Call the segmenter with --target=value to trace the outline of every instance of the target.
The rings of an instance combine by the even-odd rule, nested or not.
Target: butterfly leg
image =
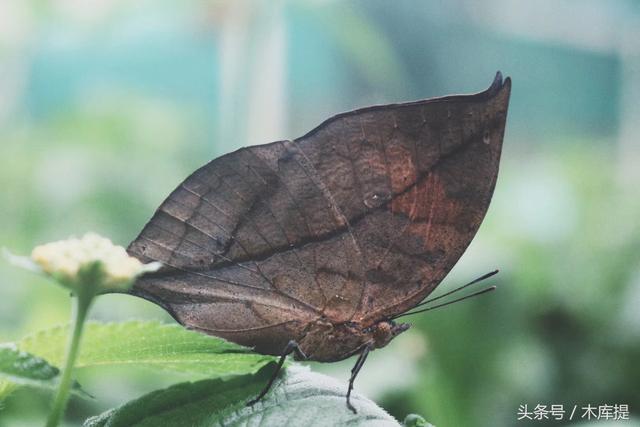
[[[293,352],[295,352],[299,359],[305,359],[307,358],[303,351],[300,348],[297,342],[291,340],[284,349],[281,355],[276,368],[269,380],[267,384],[259,394],[257,397],[247,402],[247,406],[251,406],[256,403],[264,397],[268,392],[273,384],[279,373],[285,361],[287,356]]]
[[[364,364],[367,358],[369,353],[373,347],[372,343],[368,343],[364,345],[364,346],[354,366],[351,371],[351,376],[349,382],[348,391],[346,397],[347,407],[355,414],[357,412],[350,402],[350,396],[353,389],[353,385],[356,377]]]

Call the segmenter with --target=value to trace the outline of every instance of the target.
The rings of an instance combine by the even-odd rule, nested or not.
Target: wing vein
[[[359,256],[360,260],[359,265],[361,272],[361,277],[364,277],[363,264],[363,254],[355,236],[351,225],[348,219],[340,209],[329,189],[322,181],[322,179],[317,171],[313,166],[313,164],[302,148],[300,144],[296,144],[297,149],[312,169],[318,180],[322,185],[322,188],[313,178],[309,173],[297,159],[296,160],[305,173],[316,186],[325,199],[331,207],[336,217],[345,225],[354,246],[355,250]],[[342,245],[345,256],[345,259],[349,259],[348,252],[343,241]],[[362,304],[362,300],[363,290],[361,290],[361,297],[358,306]],[[359,307],[357,307],[351,318],[355,317]],[[343,225],[338,223],[338,226]]]
[[[377,263],[376,268],[380,267],[381,265],[388,256],[392,247],[403,237],[410,224],[410,221],[413,220],[412,216],[414,215],[417,208],[418,198],[418,185],[411,187],[414,194],[413,203],[409,215],[409,221],[407,221],[400,232],[396,234],[394,238],[390,240],[385,251]],[[415,137],[413,140],[413,155],[415,163],[413,166],[416,179],[418,181],[419,173],[419,163],[417,145]],[[431,172],[428,172],[427,177],[427,182],[431,176]],[[386,160],[386,149],[383,144],[383,151],[385,151],[385,162]],[[393,135],[397,131],[394,127]],[[393,214],[393,208],[389,211]],[[390,205],[393,207],[393,203]]]
[[[312,278],[326,302],[326,296],[317,280],[316,274],[314,272],[317,268],[315,253],[315,247],[311,247],[312,253],[312,258],[314,262],[314,271],[310,271],[300,257],[297,249],[291,241],[286,233],[284,227],[273,212],[270,206],[268,206],[271,215],[282,232],[302,269]],[[276,176],[276,177],[293,203],[296,210],[302,219],[308,232],[310,237],[317,239],[318,237],[316,233],[312,232],[310,224],[307,217],[301,209],[299,205],[299,201],[292,194],[285,181],[281,179],[280,174],[274,170],[260,157],[249,148],[248,151],[259,161]],[[250,170],[260,179],[266,184],[267,183],[260,173],[249,165]]]
[[[233,265],[246,270],[256,275],[262,280],[266,280],[258,271],[254,270],[223,255],[212,251],[199,244],[194,241],[190,240],[154,223],[152,226],[166,233],[178,238],[182,242],[186,242],[198,247],[204,251],[212,253],[213,255],[231,263]],[[184,221],[183,223],[188,226],[210,238],[216,240],[215,238],[207,233],[203,230],[190,223],[191,222]],[[176,250],[178,249],[172,249],[172,253],[177,253],[189,259],[192,255]],[[166,211],[162,212],[176,219],[179,219]],[[147,238],[146,240],[151,240]]]
[[[270,289],[257,287],[237,282],[191,269],[187,269],[170,263],[171,262],[163,262],[164,265],[187,274],[191,274],[213,280],[239,287],[257,290],[267,293],[272,293],[294,301],[309,309],[315,313],[319,313],[318,309],[294,297]],[[172,249],[161,243],[144,236],[139,236],[143,239],[151,242],[167,250],[172,251]],[[227,297],[230,301],[235,301],[239,300],[244,301],[257,302],[251,298],[244,298],[240,295],[234,295],[233,298]],[[271,304],[262,303],[260,304],[283,309],[287,309],[280,306]],[[198,294],[199,299],[203,299],[204,295]],[[226,297],[215,296],[215,298],[222,299]]]
[[[251,260],[252,255],[239,240],[235,238],[234,234],[221,225],[206,216],[202,215],[201,216],[227,234],[229,239],[236,242],[240,248],[246,255],[249,261],[253,261],[256,268],[265,281],[269,282],[273,287],[273,283],[264,273],[256,260]],[[185,186],[183,182],[182,188],[196,196],[203,201],[231,219],[233,219],[232,217],[203,195],[201,195]],[[185,223],[185,224],[189,225],[202,232],[203,231],[191,224]],[[176,203],[181,204],[180,202],[174,201]],[[176,219],[181,220],[173,215]],[[233,264],[238,262],[232,261]],[[203,184],[207,185],[206,183],[202,182]]]
[[[248,221],[258,236],[265,242],[272,252],[275,252],[276,250],[272,243],[264,236],[255,222],[251,217],[244,213],[240,217],[240,218]],[[226,182],[222,176],[212,169],[211,172],[223,183],[243,202],[248,202],[233,186]],[[233,237],[241,222],[239,220],[234,231],[231,232]],[[234,173],[243,179],[242,175],[234,171]],[[235,240],[236,242],[239,240]]]

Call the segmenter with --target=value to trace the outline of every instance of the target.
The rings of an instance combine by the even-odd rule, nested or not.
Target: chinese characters
[[[520,404],[517,413],[517,421],[528,420],[536,421],[555,420],[559,421],[564,420],[629,420],[629,404],[608,404],[596,405],[588,404],[584,406],[574,405],[565,407],[563,404],[536,404],[534,407],[527,404]]]

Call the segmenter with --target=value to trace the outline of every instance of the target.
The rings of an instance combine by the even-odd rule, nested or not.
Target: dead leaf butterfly
[[[393,320],[436,299],[425,301],[462,255],[478,229],[488,207],[496,181],[510,93],[511,81],[498,73],[490,88],[474,95],[457,95],[412,102],[368,107],[336,115],[298,139],[242,148],[213,160],[189,176],[167,197],[127,251],[144,262],[161,261],[165,267],[138,280],[131,293],[161,305],[183,326],[254,348],[256,352],[281,356],[280,366],[292,351],[299,358],[331,363],[359,353],[349,384],[347,405],[355,377],[371,350],[385,346],[410,326]],[[278,372],[256,400],[264,395]]]

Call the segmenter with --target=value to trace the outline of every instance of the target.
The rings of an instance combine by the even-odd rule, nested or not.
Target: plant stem
[[[65,363],[51,412],[47,421],[46,427],[56,427],[60,423],[66,408],[73,381],[73,370],[80,346],[81,337],[87,314],[89,310],[94,294],[93,292],[81,291],[75,299],[72,316],[72,324],[73,332],[69,339],[68,344]]]

